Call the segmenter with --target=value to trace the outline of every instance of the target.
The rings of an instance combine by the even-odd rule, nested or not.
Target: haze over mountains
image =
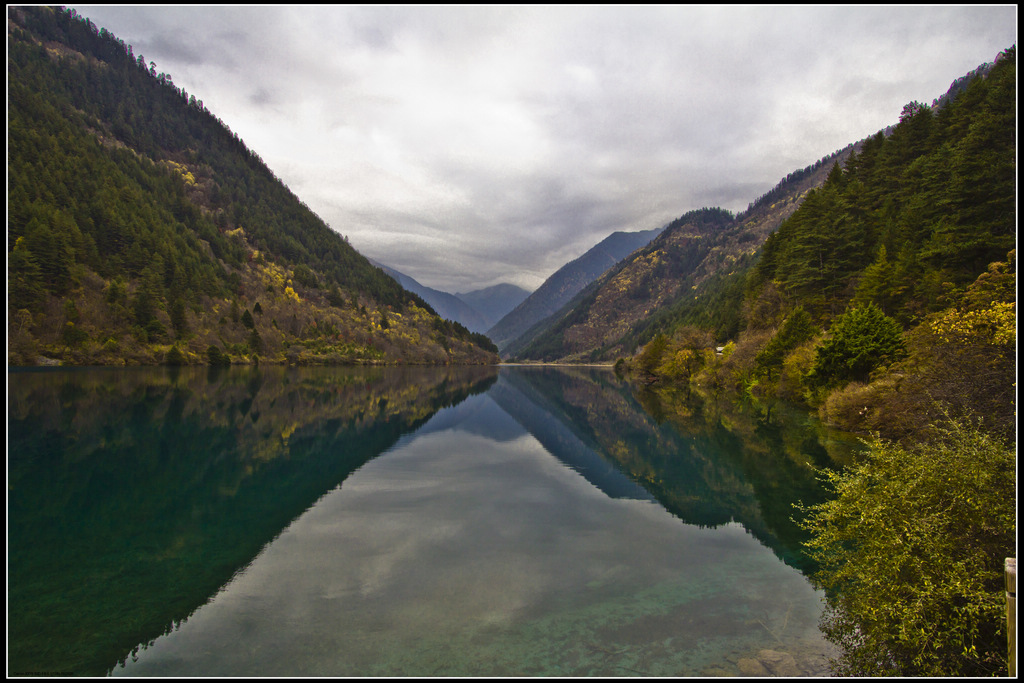
[[[455,294],[458,298],[471,306],[481,314],[484,327],[477,331],[484,332],[504,317],[532,293],[527,290],[509,283],[504,283],[481,289]]]
[[[443,318],[460,323],[472,332],[483,333],[526,298],[531,293],[515,285],[505,283],[463,293],[449,293],[425,286],[411,277],[371,258],[372,262],[393,278],[404,288],[420,296]]]
[[[376,261],[370,260],[394,278],[405,288],[421,296],[443,317],[461,323],[473,332],[484,332],[501,347],[516,339],[534,325],[556,312],[585,287],[614,265],[637,249],[647,244],[662,231],[665,227],[646,231],[613,233],[582,255],[558,269],[533,293],[507,283],[468,292],[453,294],[426,287],[407,275]]]

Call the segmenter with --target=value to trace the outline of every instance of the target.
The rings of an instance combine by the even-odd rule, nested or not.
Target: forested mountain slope
[[[650,339],[656,330],[671,324],[677,318],[697,315],[706,326],[721,327],[723,336],[735,331],[736,325],[730,312],[739,308],[741,293],[738,276],[751,266],[755,254],[768,235],[795,211],[809,191],[823,183],[831,165],[851,154],[852,145],[786,177],[738,216],[719,208],[691,211],[670,223],[655,239],[609,270],[556,314],[518,339],[508,350],[516,358],[542,360],[611,360],[634,353],[637,344]],[[713,303],[694,306],[695,295],[711,296]]]
[[[822,631],[841,651],[832,672],[846,676],[1004,676],[1008,673],[1005,560],[1016,555],[1016,49],[1001,52],[995,63],[954,84],[955,96],[928,107],[912,101],[888,136],[877,134],[831,175],[766,242],[761,259],[747,278],[742,333],[718,356],[696,330],[681,326],[651,340],[632,365],[651,385],[698,393],[739,392],[763,407],[776,397],[806,402],[824,421],[865,435],[865,451],[849,469],[826,474],[836,498],[802,510],[811,537],[806,549],[821,566],[813,581],[828,596]]]
[[[62,361],[71,364],[251,362],[258,357],[277,362],[491,362],[493,345],[483,337],[437,317],[430,307],[371,264],[296,198],[227,126],[130,46],[71,11],[42,7],[8,8],[8,314],[9,362],[15,364]]]
[[[693,211],[674,221],[655,241],[606,273],[557,313],[502,348],[502,353],[522,360],[607,361],[634,355],[643,344],[683,326],[698,330],[707,348],[723,344],[751,326],[760,329],[775,327],[798,300],[824,325],[858,295],[857,302],[875,301],[906,325],[949,302],[942,297],[965,286],[991,263],[1004,260],[1016,241],[1014,192],[1015,106],[1007,98],[1006,72],[1014,70],[1015,48],[992,64],[985,64],[958,80],[930,107],[914,102],[905,107],[900,123],[792,173],[735,218],[719,208]]]
[[[980,419],[987,430],[1005,438],[1013,436],[1016,326],[1016,50],[1013,46],[967,81],[954,82],[955,94],[930,107],[913,101],[905,107],[897,125],[864,141],[842,164],[833,165],[823,185],[807,193],[800,207],[766,240],[757,262],[735,282],[736,306],[726,307],[734,334],[715,335],[716,328],[693,317],[660,328],[633,363],[651,381],[665,380],[709,388],[733,388],[754,396],[787,398],[819,407],[823,418],[848,429],[879,432],[892,438],[910,438],[944,416]],[[716,357],[713,346],[732,341],[725,354]]]

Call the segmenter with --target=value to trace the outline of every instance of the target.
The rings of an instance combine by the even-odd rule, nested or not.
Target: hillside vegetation
[[[735,283],[735,302],[724,325],[710,326],[692,318],[662,329],[635,359],[634,367],[651,381],[686,382],[707,391],[734,390],[757,397],[794,399],[822,409],[822,416],[841,427],[899,438],[917,433],[938,416],[937,403],[975,412],[1004,437],[1012,433],[1015,330],[1015,117],[1015,48],[1004,52],[986,77],[976,77],[954,98],[935,108],[911,102],[888,136],[879,132],[852,151],[844,164],[833,164],[823,185],[806,193],[799,208],[768,237],[758,256]],[[716,356],[715,345],[727,347]]]
[[[130,46],[71,11],[42,7],[9,8],[8,95],[8,312],[9,364],[66,363],[74,364],[251,362],[258,358],[275,362],[315,363],[386,362],[444,363],[495,362],[494,347],[485,337],[437,317],[429,306],[374,267],[302,203],[227,126]]]

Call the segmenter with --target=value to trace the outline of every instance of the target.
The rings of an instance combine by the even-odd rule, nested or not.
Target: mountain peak
[[[647,244],[666,228],[661,228],[639,232],[614,232],[581,256],[562,267],[551,276],[534,292],[494,325],[486,334],[504,351],[512,346],[514,342],[531,328],[555,313],[603,273],[634,251]]]

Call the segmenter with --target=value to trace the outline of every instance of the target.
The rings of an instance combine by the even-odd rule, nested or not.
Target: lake
[[[849,443],[795,410],[699,402],[636,389],[603,368],[504,368],[112,368],[9,371],[8,379],[8,674],[168,676],[590,676],[825,675],[832,650],[816,628],[824,603],[809,582],[793,502],[819,502],[824,495],[813,470],[849,456]]]

